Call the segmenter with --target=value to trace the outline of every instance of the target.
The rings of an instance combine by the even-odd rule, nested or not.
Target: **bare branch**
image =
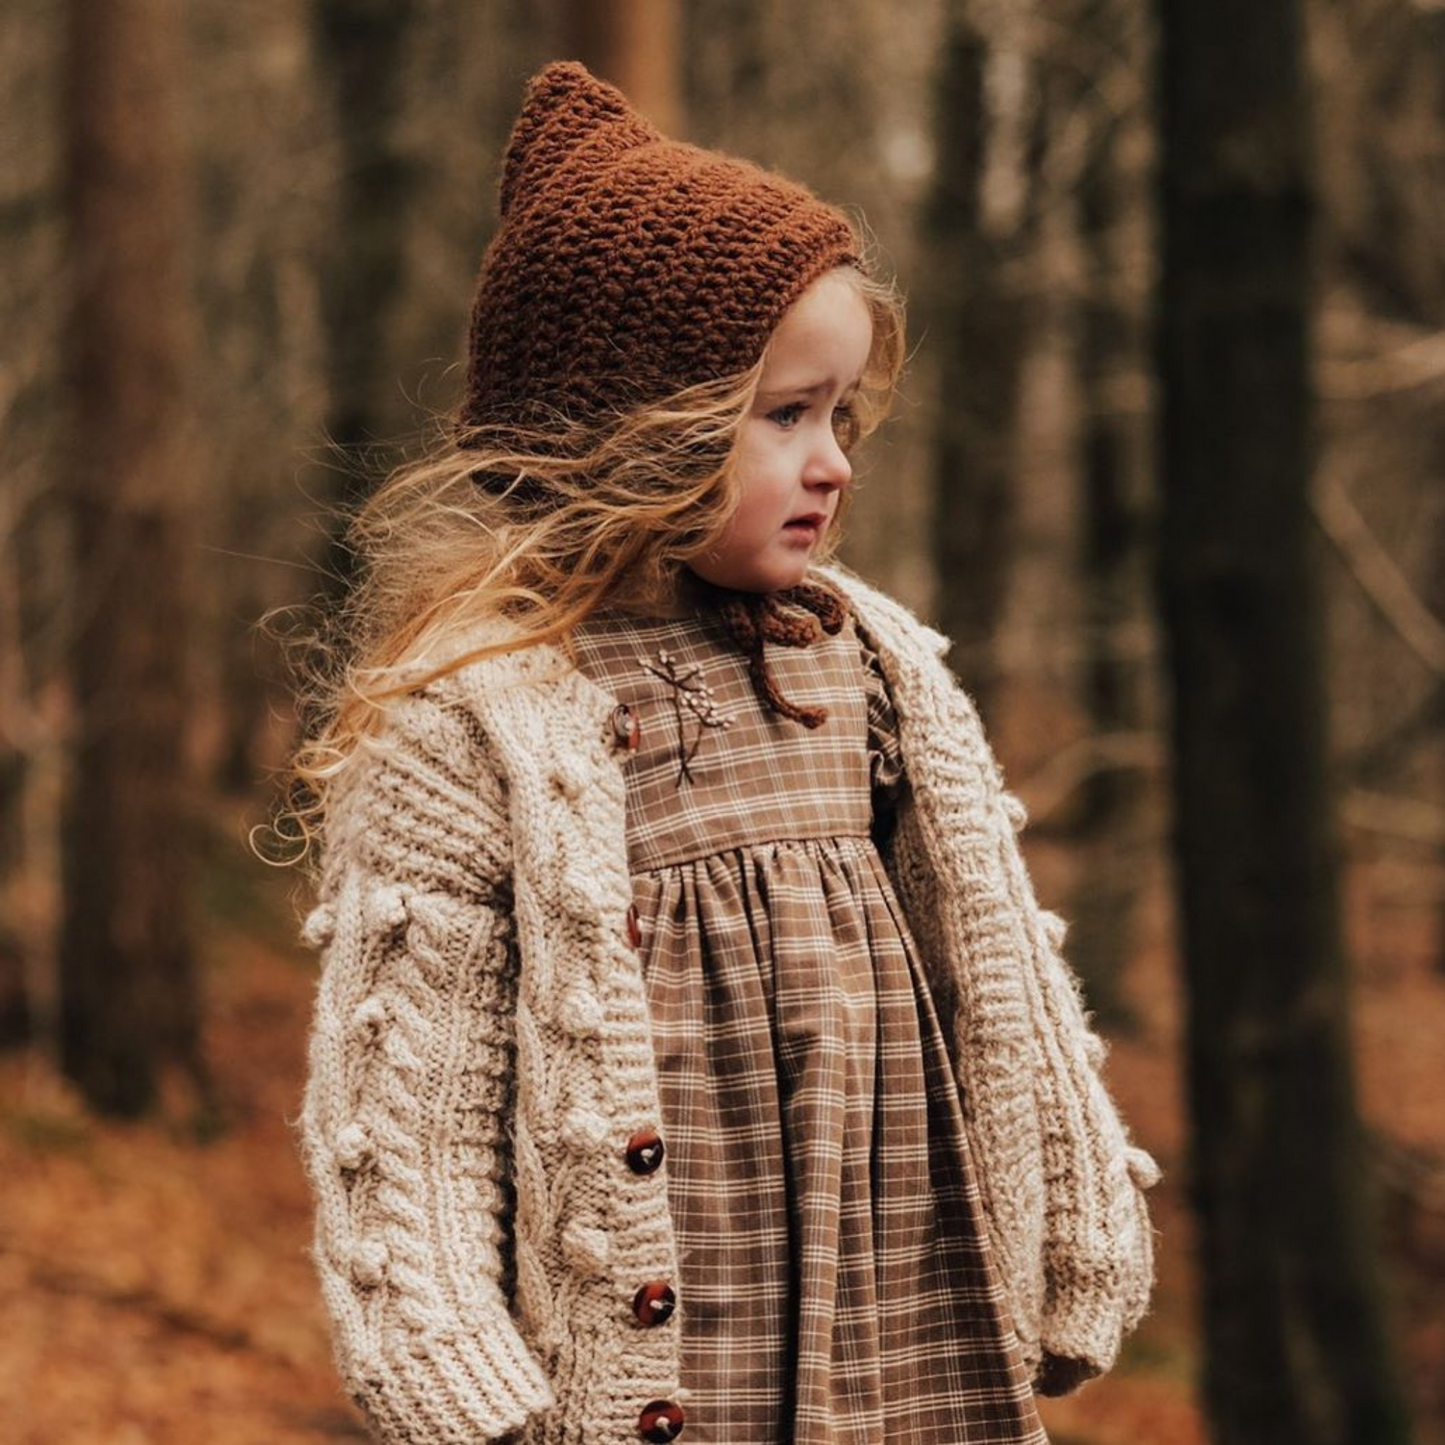
[[[1426,666],[1437,674],[1445,673],[1445,627],[1430,611],[1375,536],[1338,479],[1323,477],[1317,482],[1313,498],[1314,515],[1361,588],[1385,620]]]
[[[1357,790],[1346,795],[1341,806],[1341,821],[1354,828],[1436,848],[1445,845],[1445,810],[1434,804],[1414,798],[1403,798]]]
[[[1053,814],[1090,777],[1101,772],[1118,769],[1156,769],[1163,765],[1165,754],[1161,740],[1154,734],[1142,732],[1117,732],[1082,737],[1065,746],[1015,788],[1031,816],[1042,818]]]

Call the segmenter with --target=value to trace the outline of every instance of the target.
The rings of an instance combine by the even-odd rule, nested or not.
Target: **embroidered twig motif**
[[[713,689],[704,682],[701,665],[680,665],[666,650],[659,650],[655,659],[638,657],[639,665],[648,673],[671,685],[678,727],[680,768],[675,784],[680,787],[683,781],[694,782],[691,766],[706,730],[731,727],[733,719],[720,710],[713,696]],[[689,717],[697,728],[689,745],[687,736]]]

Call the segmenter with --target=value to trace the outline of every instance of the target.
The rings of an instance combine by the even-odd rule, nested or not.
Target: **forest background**
[[[1009,778],[1033,815],[1024,843],[1043,899],[1071,919],[1070,952],[1111,1042],[1110,1085],[1166,1177],[1153,1196],[1161,1249],[1158,1304],[1111,1377],[1045,1409],[1055,1440],[1404,1439],[1408,1426],[1370,1433],[1316,1402],[1308,1434],[1260,1435],[1221,1414],[1219,1314],[1241,1303],[1200,1287],[1209,1234],[1209,1127],[1201,980],[1180,924],[1179,759],[1171,725],[1168,526],[1167,345],[1168,130],[1157,55],[1189,0],[920,0],[904,10],[872,0],[463,4],[463,0],[11,0],[0,12],[0,1239],[0,1417],[19,1442],[282,1442],[362,1437],[334,1378],[307,1249],[310,1215],[292,1138],[315,961],[295,939],[305,881],[259,863],[247,838],[266,817],[297,726],[285,659],[339,583],[334,511],[362,493],[452,403],[475,268],[494,219],[498,158],[526,76],[551,57],[582,56],[671,132],[771,164],[864,215],[909,299],[913,355],[896,420],[868,447],[844,557],[954,636],[953,666],[980,703]],[[1445,1440],[1445,812],[1440,805],[1445,523],[1445,9],[1435,0],[1193,6],[1242,42],[1259,16],[1279,21],[1308,100],[1307,392],[1308,484],[1300,503],[1326,665],[1328,852],[1338,861],[1347,986],[1323,988],[1355,1073],[1311,1096],[1321,1138],[1339,1139],[1392,1375],[1422,1439]],[[1253,1053],[1222,1056],[1233,1083],[1256,1085],[1288,1050],[1288,1018],[1255,1016]],[[1261,627],[1244,611],[1220,645],[1243,658]],[[1268,91],[1289,101],[1291,64],[1262,63]],[[1234,76],[1219,67],[1200,104],[1226,103]],[[1366,1356],[1337,1300],[1338,1348]],[[1280,1308],[1256,1262],[1260,1318]],[[1266,142],[1243,163],[1271,186]],[[1219,414],[1225,448],[1250,423]]]

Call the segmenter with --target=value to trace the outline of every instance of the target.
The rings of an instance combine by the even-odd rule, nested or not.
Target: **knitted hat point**
[[[614,132],[618,150],[652,139],[660,139],[660,134],[629,106],[619,89],[597,79],[578,61],[558,61],[547,66],[528,83],[521,111],[506,150],[500,192],[500,214],[508,215],[515,197],[523,187],[542,185],[572,151],[572,138],[583,133],[598,135]]]

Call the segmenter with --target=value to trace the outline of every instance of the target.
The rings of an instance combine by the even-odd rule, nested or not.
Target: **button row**
[[[683,1432],[686,1418],[681,1407],[672,1401],[654,1400],[643,1407],[638,1420],[638,1434],[641,1439],[661,1445],[676,1440]],[[665,1324],[675,1314],[677,1294],[666,1280],[654,1280],[644,1284],[636,1291],[632,1306],[634,1316],[640,1325],[650,1328]],[[651,1175],[659,1169],[665,1157],[665,1145],[656,1130],[643,1127],[628,1139],[625,1149],[625,1160],[630,1171],[637,1176]],[[629,752],[635,752],[640,742],[640,727],[630,708],[620,703],[610,716],[614,741]],[[629,906],[626,917],[626,932],[630,944],[635,950],[642,946],[642,934],[638,910],[634,904]]]
[[[685,1421],[684,1412],[675,1402],[661,1400],[655,1400],[646,1405],[639,1416],[638,1433],[643,1440],[650,1442],[669,1442],[674,1440],[683,1432]]]
[[[630,708],[625,704],[618,704],[611,714],[611,728],[615,743],[629,752],[636,752],[640,742],[640,724]]]
[[[662,1164],[665,1153],[665,1147],[659,1134],[654,1129],[640,1129],[627,1140],[625,1155],[627,1165],[633,1173],[642,1176],[653,1174]]]
[[[662,1280],[655,1280],[642,1285],[635,1294],[633,1302],[633,1312],[640,1325],[652,1327],[666,1323],[674,1313],[676,1305],[676,1295],[670,1284]]]

